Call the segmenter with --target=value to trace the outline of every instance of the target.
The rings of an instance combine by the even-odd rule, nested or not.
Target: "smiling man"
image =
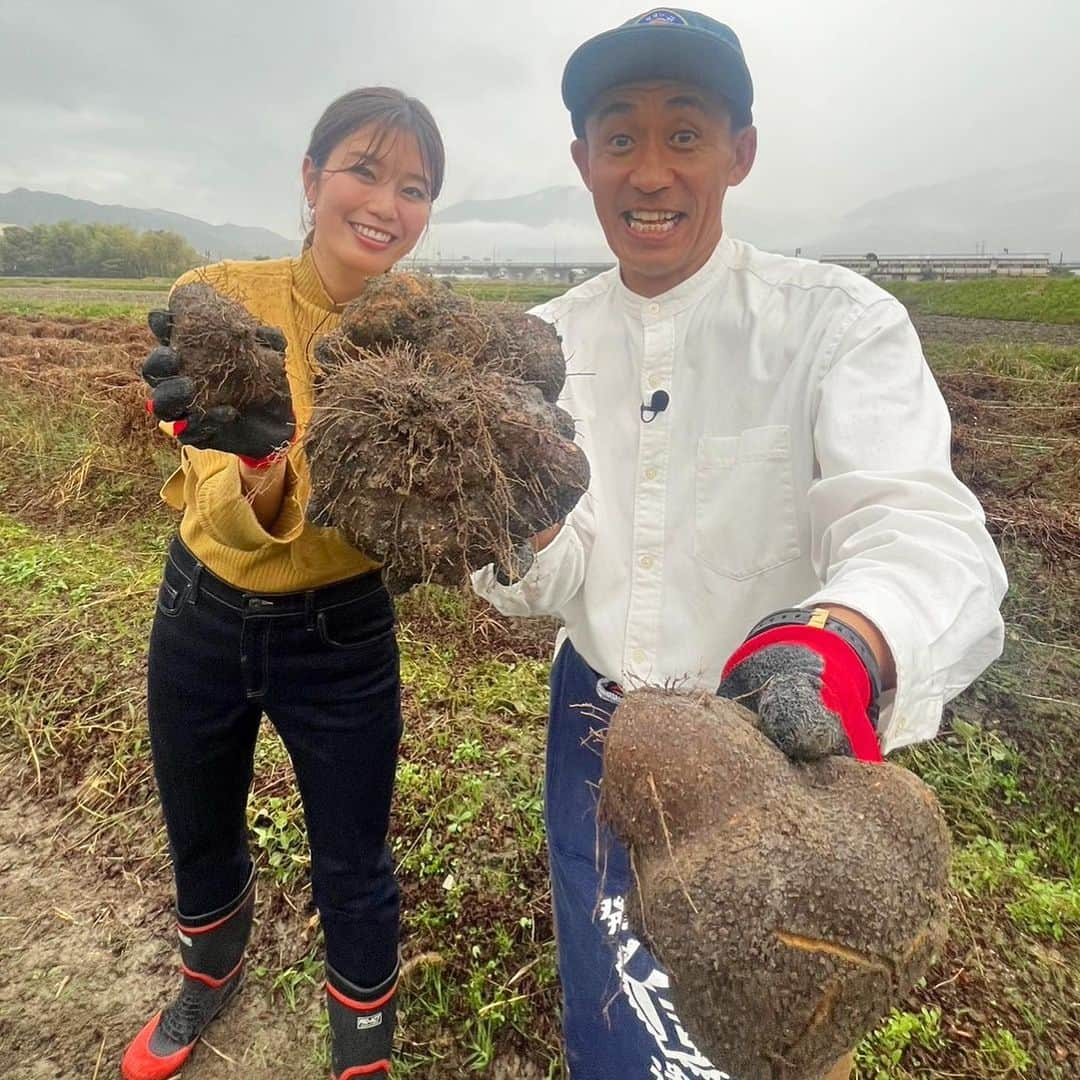
[[[758,713],[762,730],[795,760],[842,753],[873,763],[887,750],[935,735],[944,702],[962,690],[1001,652],[1005,575],[977,502],[950,470],[950,420],[904,307],[872,283],[841,268],[763,253],[723,233],[726,192],[749,176],[756,155],[752,83],[739,41],[730,28],[696,12],[658,8],[583,44],[568,61],[562,87],[576,137],[571,150],[619,266],[537,310],[558,328],[569,365],[564,398],[592,467],[591,487],[570,516],[526,545],[514,581],[487,567],[474,574],[474,587],[506,614],[555,614],[564,621],[552,674],[546,808],[568,1067],[574,1080],[724,1080],[729,1074],[696,1049],[671,1006],[668,975],[628,931],[622,908],[631,873],[626,852],[596,820],[604,726],[625,685],[675,685],[737,697]],[[848,1057],[833,1068],[828,1080],[848,1075]]]

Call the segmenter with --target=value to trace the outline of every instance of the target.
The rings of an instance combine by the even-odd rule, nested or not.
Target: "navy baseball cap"
[[[732,28],[700,13],[682,9],[658,8],[632,18],[618,27],[594,37],[577,48],[568,61],[562,79],[562,98],[570,113],[575,134],[582,138],[588,109],[599,94],[619,84],[654,79],[672,79],[706,87],[724,98],[731,107],[733,125],[738,128],[752,123],[753,83],[738,39]]]

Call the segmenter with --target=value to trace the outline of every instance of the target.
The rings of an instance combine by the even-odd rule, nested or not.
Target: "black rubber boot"
[[[234,901],[217,911],[194,919],[178,916],[177,927],[180,940],[182,983],[179,995],[167,1008],[152,1018],[127,1049],[120,1067],[124,1080],[167,1080],[177,1075],[188,1059],[201,1033],[239,989],[243,978],[243,959],[252,924],[255,899],[255,874],[253,870],[243,891]]]
[[[332,1045],[332,1080],[353,1080],[360,1077],[382,1080],[390,1076],[392,1050],[396,1018],[396,997],[398,966],[382,984],[372,988],[361,988],[347,980],[327,964],[327,999]]]

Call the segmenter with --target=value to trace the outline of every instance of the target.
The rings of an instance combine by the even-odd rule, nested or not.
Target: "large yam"
[[[673,1000],[680,1018],[700,1049],[739,1080],[817,1080],[891,1009],[927,970],[945,935],[949,840],[941,810],[929,788],[905,769],[834,757],[810,764],[793,764],[754,727],[754,714],[728,700],[648,689],[629,693],[612,717],[604,746],[603,815],[631,850],[636,883],[625,905],[632,927],[671,974]]]

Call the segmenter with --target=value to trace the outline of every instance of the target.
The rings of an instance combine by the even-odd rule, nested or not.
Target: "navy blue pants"
[[[257,731],[264,711],[277,729],[291,758],[303,804],[311,847],[313,896],[324,930],[327,959],[346,979],[364,988],[378,985],[395,969],[398,949],[399,895],[386,838],[401,725],[399,663],[392,602],[377,572],[305,593],[259,596],[242,593],[209,573],[177,539],[170,548],[151,636],[148,666],[148,712],[155,773],[170,843],[179,912],[190,919],[228,905],[244,887],[251,865],[245,816]]]
[[[563,1027],[567,1060],[572,1080],[730,1080],[729,1074],[709,1062],[695,1047],[677,1019],[668,992],[670,978],[629,930],[624,914],[624,899],[631,883],[627,850],[597,821],[603,735],[621,691],[585,664],[568,640],[561,647],[552,670],[545,803],[559,969],[564,998]]]

